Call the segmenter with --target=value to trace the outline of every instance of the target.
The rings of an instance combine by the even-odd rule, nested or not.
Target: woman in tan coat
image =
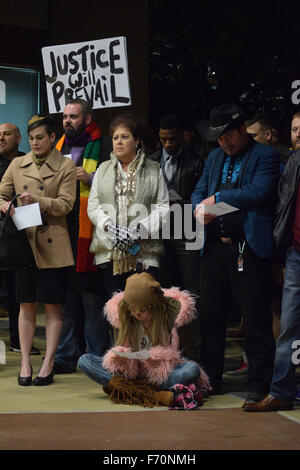
[[[29,140],[32,151],[25,155],[14,159],[6,171],[0,184],[0,209],[3,213],[7,212],[11,200],[14,194],[20,194],[17,205],[24,205],[39,203],[43,224],[25,229],[33,254],[35,263],[33,267],[16,270],[16,299],[20,303],[19,326],[19,333],[22,357],[21,370],[18,379],[19,385],[47,385],[53,382],[54,358],[62,327],[62,306],[65,296],[67,277],[67,268],[73,265],[74,261],[66,221],[66,216],[72,209],[75,200],[76,190],[76,171],[74,163],[54,148],[55,135],[52,121],[47,117],[35,116],[28,122],[28,132]],[[46,314],[46,352],[44,360],[36,378],[32,381],[32,369],[30,359],[30,352],[36,325],[36,312],[38,303],[44,303]],[[11,215],[15,212],[12,207]]]

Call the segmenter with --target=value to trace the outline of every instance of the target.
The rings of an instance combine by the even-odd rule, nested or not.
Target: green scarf
[[[38,169],[38,171],[41,167],[46,161],[49,155],[48,153],[45,157],[38,158],[34,152],[33,153],[33,159]]]

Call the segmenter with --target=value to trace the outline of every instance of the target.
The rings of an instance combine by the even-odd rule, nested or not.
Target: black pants
[[[183,290],[187,290],[195,296],[197,312],[198,311],[199,293],[200,265],[200,250],[186,250],[186,240],[169,239],[164,241],[165,250],[165,254],[162,260],[161,270],[159,274],[161,285],[166,288],[173,286],[178,287]],[[201,357],[200,353],[201,347],[201,337],[198,317],[189,324],[179,328],[180,346],[183,355],[189,359],[200,363]]]
[[[272,317],[270,305],[271,292],[269,288],[270,274],[270,267],[269,260],[258,257],[246,243],[244,254],[244,268],[243,272],[238,272],[238,245],[217,241],[205,244],[205,252],[201,261],[200,293],[199,314],[202,337],[202,363],[211,379],[212,385],[217,388],[221,385],[224,359],[226,328],[226,318],[230,304],[232,291],[234,295],[245,322],[245,351],[249,363],[248,382],[249,391],[256,391],[262,393],[268,393],[272,375],[275,349],[275,345],[272,328]]]
[[[15,347],[19,347],[19,341],[18,322],[20,306],[16,301],[15,282],[15,271],[11,270],[3,272],[4,276],[5,274],[8,299],[9,328],[10,336],[10,342],[11,346]]]
[[[113,293],[119,290],[124,291],[126,283],[127,278],[136,273],[133,271],[127,272],[120,275],[113,275],[113,262],[109,262],[102,265],[98,265],[97,267],[102,277],[106,291],[107,298],[109,299],[112,297]],[[146,271],[150,274],[157,280],[157,275],[158,269],[153,267],[149,267]]]

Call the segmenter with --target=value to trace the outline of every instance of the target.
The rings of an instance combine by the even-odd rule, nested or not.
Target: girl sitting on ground
[[[148,273],[144,272],[138,274],[134,274],[127,279],[125,291],[116,293],[107,303],[104,310],[106,317],[117,331],[117,338],[115,344],[102,358],[89,354],[81,356],[78,363],[79,368],[89,377],[104,387],[105,391],[112,391],[112,378],[117,375],[130,380],[139,379],[146,379],[149,384],[166,393],[158,392],[159,402],[171,407],[173,400],[173,392],[168,389],[177,384],[189,385],[193,384],[204,389],[210,390],[208,377],[200,366],[196,363],[181,357],[179,348],[180,344],[178,328],[191,322],[195,317],[195,301],[187,291],[181,291],[177,288],[162,289],[159,283]],[[117,355],[116,353],[130,353],[142,350],[147,350],[150,357],[143,359],[134,359]]]

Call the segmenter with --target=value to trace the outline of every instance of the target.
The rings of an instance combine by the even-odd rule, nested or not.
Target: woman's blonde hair
[[[150,339],[153,346],[159,345],[164,346],[170,344],[170,334],[174,324],[175,320],[180,308],[180,302],[168,297],[164,296],[161,290],[159,290],[153,294],[153,299],[150,306],[149,304],[146,308],[152,313],[152,325],[150,335]],[[119,307],[119,313],[120,327],[115,345],[123,345],[127,341],[133,350],[136,351],[139,349],[138,341],[139,321],[131,313],[129,306],[124,299],[122,300]]]

